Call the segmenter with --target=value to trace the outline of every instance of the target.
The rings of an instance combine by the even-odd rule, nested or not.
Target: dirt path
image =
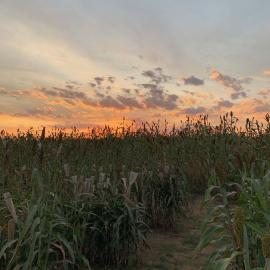
[[[203,220],[205,211],[201,206],[202,198],[196,198],[191,206],[188,216],[179,221],[179,232],[175,233],[153,232],[152,236],[149,238],[149,242],[151,249],[145,251],[141,254],[142,262],[134,268],[130,268],[133,270],[159,270],[157,269],[166,270],[199,270],[209,256],[210,254],[210,250],[206,250],[205,252],[194,258],[194,250],[200,238],[200,225]]]

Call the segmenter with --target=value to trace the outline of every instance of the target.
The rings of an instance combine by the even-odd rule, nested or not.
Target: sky
[[[203,0],[109,0],[25,0],[0,0],[0,129],[11,130],[45,126],[69,127],[76,126],[80,128],[109,125],[114,126],[124,119],[140,121],[156,121],[165,119],[171,123],[177,123],[188,115],[195,118],[202,114],[207,114],[214,121],[230,110],[241,120],[252,117],[262,120],[270,110],[270,0]]]

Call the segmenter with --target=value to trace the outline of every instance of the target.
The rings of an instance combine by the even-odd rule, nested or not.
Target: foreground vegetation
[[[270,217],[269,181],[270,157],[270,119],[267,114],[264,124],[248,119],[245,128],[237,128],[237,119],[232,113],[222,117],[219,126],[212,126],[205,115],[194,121],[188,119],[177,127],[168,128],[166,123],[162,128],[159,123],[145,124],[138,128],[131,125],[113,129],[106,127],[102,130],[93,129],[81,134],[76,128],[70,133],[59,130],[36,132],[32,130],[11,135],[1,132],[0,155],[0,192],[3,197],[0,203],[0,269],[89,269],[98,266],[104,267],[125,265],[138,256],[138,250],[147,247],[147,235],[155,228],[171,231],[175,230],[178,218],[184,216],[191,196],[206,192],[206,206],[209,210],[202,228],[202,236],[197,248],[198,253],[209,244],[217,245],[205,269],[262,269],[266,265],[269,269],[270,233],[269,229]]]

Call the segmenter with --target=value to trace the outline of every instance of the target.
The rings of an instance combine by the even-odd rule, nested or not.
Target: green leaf
[[[16,239],[9,241],[3,245],[2,249],[1,247],[0,256],[0,260],[2,257],[5,253],[8,248],[12,247],[12,245],[16,243],[18,240],[19,239]]]
[[[215,236],[218,234],[223,232],[224,230],[224,229],[222,225],[215,225],[217,226],[212,226],[207,229],[202,236],[200,241],[197,247],[196,246],[196,251],[200,251],[209,244],[211,243],[211,241],[215,240]]]
[[[216,261],[214,264],[214,265],[213,269],[216,270],[227,270],[230,265],[235,257],[241,254],[240,252],[233,252],[231,256],[228,258],[221,259]]]
[[[250,228],[260,237],[262,237],[265,233],[265,229],[261,228],[260,225],[252,222],[246,222],[246,226]]]

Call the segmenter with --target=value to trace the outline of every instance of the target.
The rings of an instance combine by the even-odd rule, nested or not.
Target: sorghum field
[[[162,231],[171,233],[188,229],[179,225],[181,220],[188,219],[191,205],[199,198],[204,198],[201,202],[205,215],[200,222],[200,238],[195,244],[194,261],[205,248],[213,247],[205,265],[200,265],[201,269],[215,270],[228,269],[270,269],[270,116],[266,115],[265,122],[260,123],[253,119],[247,119],[245,126],[240,128],[236,117],[231,113],[220,118],[220,124],[216,126],[208,122],[207,116],[202,116],[196,120],[187,120],[172,128],[167,128],[167,123],[146,123],[137,128],[132,125],[113,129],[106,127],[102,130],[92,129],[87,132],[82,133],[75,129],[68,133],[62,130],[31,130],[10,135],[2,131],[0,145],[0,269],[15,270],[42,269],[127,269],[137,262],[138,269],[145,250],[151,248],[148,239]],[[179,264],[165,269],[184,269]],[[144,269],[159,269],[149,267]]]

